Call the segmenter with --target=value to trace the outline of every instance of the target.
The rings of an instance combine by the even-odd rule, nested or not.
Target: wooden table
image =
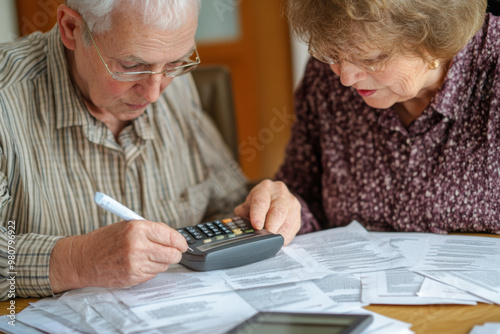
[[[365,309],[399,320],[412,324],[411,330],[418,334],[468,334],[475,325],[481,325],[487,322],[496,322],[500,323],[500,305],[479,304],[474,306],[454,305],[421,305],[417,306],[395,305],[368,305]],[[30,304],[40,299],[32,298],[16,298],[16,313],[18,313]],[[10,305],[9,301],[0,302],[0,315],[4,315],[9,313],[7,309]],[[477,236],[500,237],[499,236],[484,234],[473,234]]]

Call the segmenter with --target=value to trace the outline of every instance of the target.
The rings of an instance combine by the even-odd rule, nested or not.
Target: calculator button
[[[225,238],[225,236],[223,235],[218,235],[220,236],[216,236],[215,239],[217,240],[221,240]]]
[[[182,234],[185,238],[189,238],[190,237],[189,234],[188,234],[185,232],[181,232],[181,236]]]
[[[223,219],[222,222],[223,223],[227,224],[228,223],[232,222],[232,219],[230,218],[225,218],[227,219]]]
[[[220,231],[219,228],[215,227],[217,226],[212,225],[210,227],[209,225],[209,230],[211,230],[213,232],[218,232]]]
[[[231,229],[233,229],[237,228],[237,225],[235,223],[231,222],[227,224],[227,227]]]
[[[233,229],[233,233],[237,235],[239,235],[243,233],[241,230],[242,229],[236,228],[238,229]]]
[[[203,243],[206,244],[212,242],[212,239],[207,239],[203,240]]]
[[[255,231],[252,229],[248,229],[243,232],[245,233],[251,233]]]
[[[199,233],[196,231],[192,231],[194,232],[190,232],[192,236],[193,237],[198,240],[201,239],[205,238]]]
[[[230,238],[237,236],[233,233],[230,234],[228,234],[227,237]]]

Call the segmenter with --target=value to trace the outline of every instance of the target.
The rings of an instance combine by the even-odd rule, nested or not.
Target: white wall
[[[15,40],[19,36],[17,20],[17,16],[15,4],[15,0],[0,0],[0,43],[7,42]]]
[[[302,42],[292,35],[291,46],[292,58],[294,87],[297,87],[298,83],[302,78],[306,64],[309,58],[308,50],[306,45]]]

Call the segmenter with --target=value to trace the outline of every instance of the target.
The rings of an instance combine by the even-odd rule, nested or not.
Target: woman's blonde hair
[[[418,56],[427,61],[431,59],[451,60],[468,42],[481,27],[484,20],[488,0],[287,0],[286,13],[295,34],[319,54],[335,53],[339,55],[367,54],[371,51],[366,47],[378,50],[388,55],[401,54]]]

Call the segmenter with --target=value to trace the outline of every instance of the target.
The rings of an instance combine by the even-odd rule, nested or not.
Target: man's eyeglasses
[[[183,75],[192,71],[201,63],[199,56],[197,49],[193,50],[192,54],[180,60],[182,64],[178,66],[168,68],[160,72],[146,71],[142,71],[136,72],[132,71],[128,72],[112,72],[104,60],[97,46],[90,30],[86,22],[84,21],[86,29],[95,48],[101,60],[108,72],[115,80],[128,82],[133,81],[140,81],[148,78],[152,75],[161,74],[170,77],[175,77]]]
[[[320,61],[327,64],[333,65],[337,64],[341,65],[342,61],[346,61],[365,71],[372,72],[379,72],[384,70],[386,66],[387,61],[389,58],[388,56],[381,58],[383,59],[371,60],[355,61],[343,59],[336,55],[328,56],[324,56],[319,54],[309,45],[308,51],[311,56]]]

